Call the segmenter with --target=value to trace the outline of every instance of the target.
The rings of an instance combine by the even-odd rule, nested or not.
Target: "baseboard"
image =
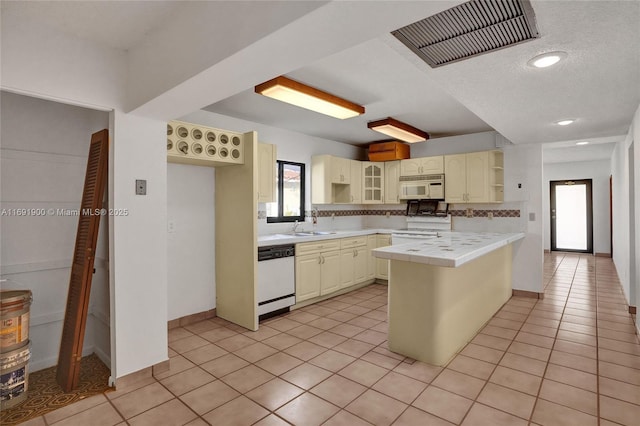
[[[628,309],[630,314],[634,315],[637,314],[637,310],[636,306],[629,306]]]
[[[549,253],[552,252],[548,249],[544,249],[544,253]]]
[[[519,290],[513,289],[512,292],[512,296],[519,297],[523,297],[539,299],[544,299],[544,293],[541,293],[529,291]]]
[[[94,348],[94,354],[110,369],[111,369],[111,365],[110,354],[105,353],[105,352],[96,346]]]
[[[611,258],[611,254],[609,253],[600,253],[596,252],[595,255],[596,257],[600,257]]]
[[[168,329],[170,330],[174,328],[181,327],[188,325],[208,319],[213,318],[217,316],[216,312],[216,308],[213,309],[185,316],[175,319],[168,321]]]

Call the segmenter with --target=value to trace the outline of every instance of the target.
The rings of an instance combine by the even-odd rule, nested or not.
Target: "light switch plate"
[[[535,217],[535,212],[530,212],[529,215],[529,221],[533,221],[532,222],[536,220]]]
[[[136,195],[146,195],[147,185],[147,181],[145,180],[136,180]]]

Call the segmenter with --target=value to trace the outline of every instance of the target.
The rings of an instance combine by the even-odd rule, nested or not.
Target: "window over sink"
[[[304,207],[305,203],[305,164],[280,160],[277,160],[277,190],[275,202],[266,204],[267,222],[270,223],[304,221],[305,217]]]

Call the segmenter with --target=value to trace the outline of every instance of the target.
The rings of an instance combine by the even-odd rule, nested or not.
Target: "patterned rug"
[[[27,396],[24,402],[0,413],[0,425],[15,425],[86,398],[113,389],[108,386],[110,371],[96,355],[92,355],[82,358],[79,385],[73,392],[65,393],[56,381],[56,366],[30,373],[29,378]]]

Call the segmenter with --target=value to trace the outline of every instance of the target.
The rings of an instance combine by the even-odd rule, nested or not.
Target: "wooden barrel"
[[[0,293],[0,352],[5,353],[24,346],[28,342],[29,336],[29,312],[32,299],[32,294],[30,290],[2,290]]]
[[[28,362],[30,358],[30,346],[28,342],[22,347],[9,352],[3,352],[0,356],[0,409],[4,410],[19,404],[25,400],[27,396],[28,380]]]

